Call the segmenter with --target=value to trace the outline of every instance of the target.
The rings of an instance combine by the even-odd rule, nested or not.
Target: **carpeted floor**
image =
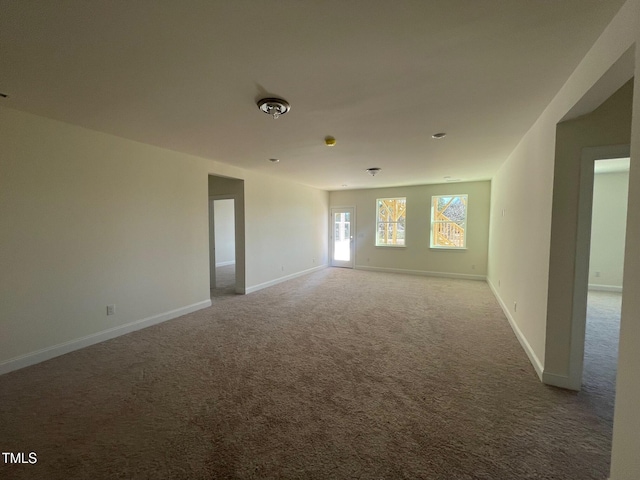
[[[615,384],[617,370],[620,318],[622,294],[618,293],[595,291],[590,291],[588,296],[587,325],[585,339],[585,352],[583,372],[583,391],[597,410],[606,418],[609,423],[613,423],[613,417],[615,398]]]
[[[235,295],[236,280],[235,271],[235,264],[218,267],[216,267],[216,288],[210,290],[212,299],[218,297]]]
[[[541,385],[487,285],[482,282],[386,274],[344,269],[327,269],[244,296],[215,297],[213,307],[0,377],[0,447],[3,452],[37,452],[37,465],[0,465],[1,479],[260,479],[264,478],[502,480],[527,479],[602,480],[607,478],[611,435],[611,415],[594,397],[592,388],[577,394]]]

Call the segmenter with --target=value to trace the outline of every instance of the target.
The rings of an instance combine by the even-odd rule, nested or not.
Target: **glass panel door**
[[[354,233],[353,229],[354,223],[354,211],[353,207],[347,207],[345,208],[331,208],[331,223],[330,227],[331,237],[331,266],[354,268]]]

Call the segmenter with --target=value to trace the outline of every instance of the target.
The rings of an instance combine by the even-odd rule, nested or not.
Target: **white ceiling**
[[[323,189],[359,188],[443,182],[445,175],[466,181],[490,178],[557,92],[624,0],[250,0],[22,1],[0,0],[0,92],[9,94],[0,104],[111,134],[284,177]],[[275,121],[257,109],[256,99],[276,95],[291,102],[291,112]],[[338,139],[335,148],[323,146],[326,134]],[[382,167],[382,172],[373,178],[365,173],[367,167]],[[431,133],[448,132],[446,139],[432,140]]]

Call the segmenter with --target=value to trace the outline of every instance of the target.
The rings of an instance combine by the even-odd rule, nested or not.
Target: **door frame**
[[[355,247],[356,243],[356,206],[334,206],[330,208],[329,223],[329,265],[333,267],[351,268],[352,270],[355,266],[355,257],[356,251]],[[350,213],[350,260],[346,261],[334,260],[334,213]]]
[[[630,157],[630,144],[593,147],[587,147],[582,150],[576,241],[574,278],[573,280],[572,299],[571,339],[569,355],[569,376],[567,388],[574,390],[581,390],[584,359],[589,269],[594,176],[594,166],[596,160],[603,160]]]
[[[210,289],[216,289],[216,280],[215,271],[216,267],[215,252],[215,227],[214,202],[218,200],[233,200],[234,209],[235,259],[234,263],[236,271],[236,293],[245,293],[243,292],[238,292],[238,288],[237,284],[238,278],[237,272],[238,258],[238,243],[237,232],[238,228],[237,223],[238,221],[236,212],[237,204],[238,203],[236,194],[219,194],[215,195],[209,195],[209,258],[210,280]]]

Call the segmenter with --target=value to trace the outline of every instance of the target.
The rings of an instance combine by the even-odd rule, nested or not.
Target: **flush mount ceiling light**
[[[280,160],[276,158],[270,158],[269,161],[273,163],[277,163],[281,161]]]
[[[440,132],[432,135],[432,138],[435,139],[441,139],[445,137],[446,137],[446,133],[442,132]]]
[[[381,168],[376,167],[372,167],[367,169],[366,170],[366,171],[369,175],[374,176],[379,172],[381,171]]]
[[[265,98],[258,101],[257,104],[260,110],[276,119],[280,116],[286,113],[290,110],[290,104],[286,101],[282,99],[278,98]]]

